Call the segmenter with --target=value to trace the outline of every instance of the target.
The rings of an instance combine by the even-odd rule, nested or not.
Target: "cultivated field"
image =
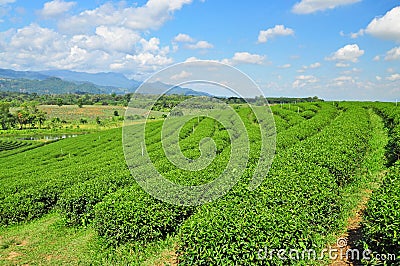
[[[313,249],[318,254],[329,246],[335,246],[337,238],[346,237],[348,246],[371,250],[371,258],[357,261],[368,266],[379,262],[379,254],[394,254],[399,258],[400,198],[400,108],[392,103],[319,102],[272,106],[276,129],[276,155],[267,176],[259,187],[252,191],[248,189],[248,184],[257,166],[261,141],[259,125],[251,109],[242,104],[234,106],[249,135],[249,160],[239,181],[228,194],[215,201],[199,206],[177,206],[163,202],[146,193],[136,182],[126,164],[122,146],[122,128],[110,129],[56,141],[43,145],[43,143],[5,140],[0,142],[0,263],[6,265],[328,265],[334,262],[328,255],[316,258],[288,256],[283,260],[274,250],[298,250]],[[228,163],[231,154],[231,144],[227,128],[209,117],[200,117],[188,121],[179,133],[179,144],[184,155],[192,161],[200,157],[199,141],[207,136],[215,140],[216,156],[208,168],[196,172],[178,169],[165,156],[161,142],[162,119],[146,124],[146,149],[156,169],[171,181],[186,185],[206,184],[221,173]],[[125,107],[108,107],[86,106],[82,108],[67,106],[40,106],[48,115],[71,121],[83,118],[110,118],[116,109],[123,116]],[[399,265],[399,260],[391,260],[388,264]],[[141,173],[143,169],[133,168],[133,172]],[[336,259],[339,264],[347,259]]]

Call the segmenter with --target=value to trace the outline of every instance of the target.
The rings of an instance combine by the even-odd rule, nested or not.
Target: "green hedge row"
[[[367,208],[364,214],[362,225],[362,239],[363,247],[372,251],[373,252],[372,256],[377,261],[380,259],[375,256],[378,254],[382,254],[386,255],[393,254],[396,256],[397,260],[388,260],[386,263],[390,265],[398,265],[400,262],[400,236],[399,232],[400,226],[400,163],[396,163],[395,165],[389,168],[389,171],[384,178],[382,186],[378,190],[374,192],[368,203]],[[383,263],[382,259],[380,262]]]
[[[367,205],[364,215],[362,225],[362,238],[361,243],[363,248],[371,250],[373,259],[369,261],[365,261],[366,264],[377,264],[398,265],[400,262],[400,235],[399,231],[400,225],[400,163],[399,159],[400,153],[400,108],[393,103],[375,103],[372,105],[383,118],[389,131],[389,141],[387,147],[387,156],[389,167],[381,186],[378,190],[374,191]],[[390,254],[395,255],[396,260],[386,257],[388,260],[380,260],[382,254],[387,256]]]
[[[182,217],[186,218],[188,213],[192,213],[193,208],[185,208],[172,206],[156,200],[146,199],[147,204],[141,204],[142,196],[138,197],[137,194],[143,193],[141,189],[131,187],[108,196],[99,204],[95,208],[95,227],[100,235],[104,237],[110,244],[119,244],[128,241],[141,241],[147,239],[154,239],[154,236],[161,236],[166,234],[170,228],[177,228],[182,221]],[[243,120],[250,135],[252,135],[254,141],[250,141],[251,150],[249,164],[254,166],[259,155],[257,152],[260,136],[257,130],[258,125],[253,123],[250,110],[243,107],[239,112]],[[229,159],[229,153],[225,150],[220,155],[215,166],[218,168],[211,171],[206,171],[204,175],[185,174],[184,172],[168,170],[172,172],[167,173],[171,179],[181,181],[180,176],[187,180],[194,179],[200,181],[208,180],[213,177],[212,173],[220,168],[220,164]],[[314,134],[321,129],[316,129],[315,125],[307,127],[307,123],[315,123],[319,126],[322,127],[331,122],[336,113],[334,108],[332,109],[329,105],[326,112],[321,112],[322,122],[316,122],[312,119],[302,122],[304,128],[310,130],[308,134],[303,135],[308,136]],[[153,225],[154,220],[146,215],[146,208],[149,208],[149,204],[163,214],[153,214],[166,219],[157,221],[165,226]],[[249,180],[253,174],[251,166],[245,173],[244,180]],[[168,162],[163,156],[161,150],[158,158],[161,165]],[[200,135],[187,140],[190,144],[197,143],[198,138]],[[160,230],[169,229],[166,231],[154,231],[156,227]],[[136,224],[131,222],[132,217],[135,217]],[[110,217],[119,217],[116,222]],[[295,130],[289,134],[294,134],[299,130]],[[150,229],[147,232],[144,228]],[[124,229],[124,234],[120,233]],[[316,121],[319,121],[315,116]],[[284,131],[279,134],[284,134]],[[237,192],[232,191],[233,194]]]
[[[238,190],[217,201],[201,207],[198,211],[182,224],[179,231],[179,260],[181,265],[290,265],[300,262],[296,260],[280,260],[276,254],[269,258],[269,252],[273,249],[285,249],[288,253],[289,249],[301,250],[312,248],[319,250],[323,248],[326,242],[326,236],[338,229],[341,209],[338,180],[351,180],[351,169],[355,169],[368,147],[367,143],[370,127],[366,110],[348,106],[346,111],[320,132],[283,152],[277,154],[270,170],[262,185],[256,191]]]

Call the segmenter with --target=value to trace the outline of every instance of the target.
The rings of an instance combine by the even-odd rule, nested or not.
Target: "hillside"
[[[7,69],[0,69],[0,91],[21,92],[43,94],[63,94],[74,93],[81,94],[85,93],[94,94],[112,94],[110,93],[122,94],[135,92],[138,87],[140,86],[141,82],[127,78],[123,75],[118,73],[92,73],[78,72],[63,70],[39,71],[18,71]],[[166,94],[194,95],[201,96],[209,96],[209,94],[196,91],[191,89],[179,87],[175,87]],[[170,85],[157,83],[146,93],[151,94],[159,94],[163,89],[171,87]]]

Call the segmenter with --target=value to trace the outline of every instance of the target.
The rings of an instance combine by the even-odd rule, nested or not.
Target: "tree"
[[[13,125],[15,120],[13,115],[10,112],[10,108],[11,104],[7,102],[0,102],[0,123],[3,130],[5,130],[9,128],[9,127]]]
[[[36,120],[39,124],[40,129],[41,128],[46,119],[46,113],[42,111],[38,111],[35,115],[36,115]]]
[[[56,101],[57,104],[60,108],[63,104],[63,100],[61,98],[57,98]]]
[[[81,98],[79,98],[77,102],[78,107],[81,108],[83,107],[83,101],[85,101]]]
[[[28,124],[29,118],[29,112],[25,109],[21,109],[23,110],[18,111],[17,116],[17,120],[20,126],[20,129],[23,129],[24,125],[26,128],[26,124]]]

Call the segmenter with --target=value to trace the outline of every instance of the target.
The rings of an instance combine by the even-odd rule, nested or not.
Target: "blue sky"
[[[21,70],[65,69],[89,72],[118,72],[142,81],[156,71],[175,63],[199,59],[215,60],[235,66],[253,78],[267,96],[318,96],[325,99],[346,100],[400,100],[400,2],[392,0],[302,0],[268,1],[178,0],[120,1],[34,1],[0,0],[0,67]]]

